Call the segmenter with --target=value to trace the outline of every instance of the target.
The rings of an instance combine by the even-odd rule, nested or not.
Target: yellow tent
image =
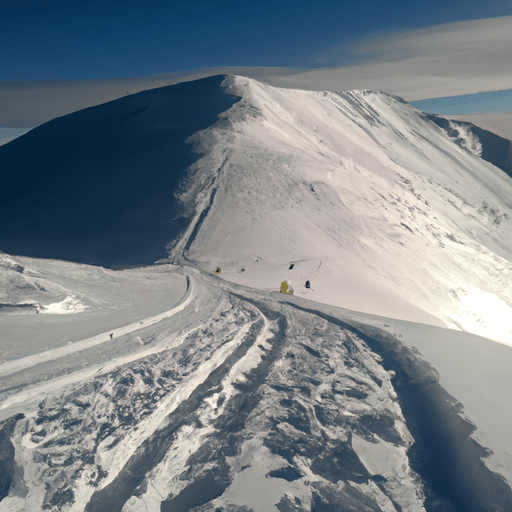
[[[281,285],[280,292],[283,293],[289,294],[293,294],[293,289],[289,288],[287,283],[286,282],[282,282]]]

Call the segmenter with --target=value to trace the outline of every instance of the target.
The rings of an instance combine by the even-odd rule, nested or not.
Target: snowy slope
[[[294,495],[304,504],[297,510],[306,510],[316,499],[339,504],[345,499],[366,505],[373,511],[379,502],[392,511],[391,499],[410,510],[422,511],[422,484],[408,464],[406,449],[413,441],[404,424],[395,419],[402,416],[399,404],[389,396],[392,391],[387,372],[372,356],[364,342],[351,332],[312,315],[281,308],[267,296],[268,305],[236,294],[237,289],[219,287],[216,279],[188,268],[192,291],[191,301],[172,318],[159,323],[159,335],[139,357],[114,357],[106,368],[94,361],[93,350],[82,351],[82,368],[57,379],[31,384],[25,392],[40,406],[30,410],[16,409],[16,394],[1,405],[2,412],[25,413],[10,419],[16,474],[8,496],[0,501],[0,511],[35,510],[158,510],[187,510],[214,500],[212,506],[249,506],[256,510],[277,510],[273,503],[287,503]],[[375,480],[353,452],[350,439],[354,428],[362,439],[372,440],[376,434],[400,467]],[[327,434],[330,440],[324,454],[342,452],[350,459],[329,464],[322,453]],[[243,490],[257,478],[269,492],[250,495]],[[134,337],[129,335],[113,343],[123,346]],[[320,334],[313,346],[307,338],[318,330]],[[177,327],[188,320],[185,330],[178,332]],[[9,472],[4,458],[1,472]],[[336,406],[346,411],[332,415]],[[311,375],[310,382],[303,379],[305,373]],[[304,445],[300,451],[294,444],[298,442]]]
[[[303,91],[275,88],[245,77],[229,76],[224,83],[228,92],[243,98],[219,117],[228,121],[197,134],[192,140],[200,147],[214,146],[214,150],[194,164],[194,178],[203,177],[202,200],[197,216],[184,237],[193,235],[193,240],[181,241],[171,249],[175,261],[185,246],[184,256],[211,272],[219,265],[222,278],[260,289],[278,290],[281,282],[288,279],[297,295],[346,308],[401,319],[464,330],[512,345],[512,181],[504,172],[458,145],[422,113],[397,98],[380,92],[363,90],[340,93]],[[307,278],[313,283],[309,291],[303,286]]]
[[[163,271],[160,267],[133,269],[117,272],[108,269],[69,262],[8,256],[0,253],[0,379],[8,374],[6,365],[31,357],[40,357],[44,351],[46,359],[57,359],[56,352],[77,341],[95,337],[109,331],[102,341],[109,340],[108,334],[133,323],[137,323],[146,318],[161,314],[175,307],[186,293],[188,284],[183,276]],[[4,398],[0,392],[0,401]]]
[[[80,351],[81,368],[69,367],[69,359],[60,363],[64,375],[44,377],[29,367],[15,376],[33,381],[0,405],[2,414],[10,410],[9,420],[1,422],[1,484],[7,477],[8,495],[0,500],[0,512],[49,510],[53,512],[150,511],[268,511],[353,510],[371,512],[466,510],[479,512],[512,503],[512,490],[495,471],[510,479],[510,459],[502,450],[491,460],[489,451],[472,442],[473,424],[461,414],[460,404],[440,386],[439,374],[416,350],[376,329],[370,337],[363,332],[383,319],[367,317],[354,328],[354,313],[291,296],[251,290],[190,268],[161,267],[160,272],[181,273],[190,279],[191,293],[183,308],[155,326],[141,328],[137,335],[152,339],[142,352],[133,352],[129,345],[137,342],[135,333],[113,339],[118,351],[107,364],[97,361],[95,348]],[[441,493],[422,468],[432,465],[444,481],[460,480],[460,484]],[[448,443],[453,447],[446,453],[435,452]],[[476,382],[485,380],[485,373],[475,376]]]
[[[511,215],[512,182],[506,174],[478,156],[478,142],[468,129],[457,139],[400,99],[374,90],[333,93],[277,89],[243,77],[229,76],[202,83],[202,102],[208,103],[208,89],[221,87],[231,100],[216,122],[171,147],[199,155],[171,189],[170,211],[185,211],[188,224],[168,233],[180,239],[168,248],[172,264],[117,271],[68,262],[0,254],[0,346],[8,349],[0,366],[0,512],[49,511],[53,512],[234,511],[483,512],[512,510],[512,439],[508,432],[512,358]],[[138,100],[148,103],[146,119],[150,133],[154,98],[165,105],[165,90]],[[278,293],[283,280],[294,295]]]

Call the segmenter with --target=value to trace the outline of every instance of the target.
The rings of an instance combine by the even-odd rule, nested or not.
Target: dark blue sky
[[[352,41],[388,31],[426,27],[441,23],[512,15],[512,0],[471,0],[387,1],[361,0],[350,2],[339,1],[261,0],[246,2],[227,0],[205,1],[189,0],[181,2],[153,0],[3,0],[0,10],[0,81],[51,80],[139,76],[179,72],[207,67],[238,66],[300,67],[312,68],[320,67],[315,58],[341,45],[347,45],[343,51],[349,52]]]

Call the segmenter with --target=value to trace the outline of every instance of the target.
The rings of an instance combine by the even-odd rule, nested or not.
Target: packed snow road
[[[187,291],[178,304],[171,309],[150,317],[145,318],[122,327],[113,329],[83,340],[64,346],[12,361],[4,363],[0,365],[0,376],[4,377],[35,366],[48,361],[55,360],[100,344],[108,342],[120,336],[129,334],[153,325],[161,321],[174,315],[178,312],[183,310],[193,300],[192,287],[188,285]],[[190,282],[188,275],[186,283]]]
[[[172,348],[181,344],[187,333],[203,322],[218,306],[220,293],[216,294],[208,293],[194,277],[194,270],[183,277],[189,281],[188,289],[177,305],[166,311],[84,340],[52,350],[6,363],[0,366],[0,421],[20,412],[28,414],[37,409],[37,404],[51,396],[69,393],[71,388],[89,379],[114,371],[119,367]],[[110,340],[111,333],[115,334]]]

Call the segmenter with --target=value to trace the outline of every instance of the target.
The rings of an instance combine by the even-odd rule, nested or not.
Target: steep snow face
[[[472,132],[470,123],[457,122],[448,120],[451,129],[454,134],[450,137],[453,141],[469,151],[477,157],[482,157],[482,145],[477,135]]]
[[[227,92],[243,98],[220,116],[227,122],[196,135],[193,141],[216,148],[194,165],[196,176],[213,176],[211,184],[202,188],[204,199],[183,255],[211,272],[220,267],[220,277],[255,288],[279,291],[281,281],[289,281],[296,295],[358,311],[469,331],[512,345],[512,181],[504,172],[478,157],[478,142],[467,139],[468,149],[462,148],[423,114],[396,97],[376,91],[359,90],[340,93],[305,91],[275,88],[245,77],[228,76],[223,83]],[[183,252],[179,244],[170,253],[177,257]],[[311,281],[311,289],[305,287],[306,279]]]

